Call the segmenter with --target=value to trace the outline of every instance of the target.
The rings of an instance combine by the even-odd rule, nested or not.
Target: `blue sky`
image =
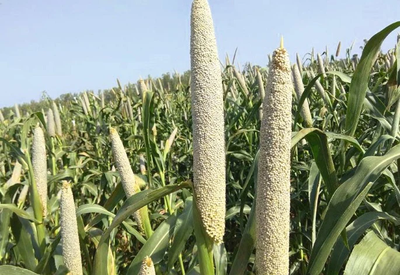
[[[40,100],[44,90],[53,98],[65,93],[76,93],[88,90],[106,89],[115,86],[117,77],[123,84],[135,82],[141,77],[151,76],[156,77],[168,72],[183,72],[190,69],[189,51],[190,29],[190,0],[83,0],[56,1],[50,0],[0,0],[0,107],[11,106],[15,103],[21,103]],[[293,61],[297,51],[302,56],[314,49],[322,54],[326,46],[331,53],[335,52],[338,42],[342,40],[342,51],[341,56],[345,56],[344,48],[349,47],[355,41],[353,50],[358,53],[364,38],[368,38],[391,23],[400,20],[400,7],[398,0],[336,1],[209,0],[213,16],[220,58],[223,60],[225,55],[232,56],[238,47],[237,62],[242,65],[247,62],[263,66],[267,65],[267,55],[279,46],[280,35],[284,35],[285,45]],[[387,39],[383,45],[385,51],[394,46],[398,30]]]

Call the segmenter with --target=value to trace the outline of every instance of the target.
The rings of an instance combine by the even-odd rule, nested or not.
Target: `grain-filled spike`
[[[317,57],[318,63],[318,67],[319,73],[323,75],[325,78],[326,76],[325,68],[324,66],[324,62],[320,54],[318,52]]]
[[[341,41],[338,42],[340,43],[338,43],[335,56],[338,57],[340,53],[341,47]]]
[[[140,188],[136,186],[134,174],[130,165],[130,163],[126,153],[125,149],[118,133],[115,128],[110,128],[110,137],[112,144],[112,150],[118,172],[119,172],[121,179],[121,183],[125,192],[127,198],[131,197],[131,196],[140,191]],[[139,227],[142,231],[143,226],[139,210],[132,214]]]
[[[62,186],[60,206],[61,226],[62,253],[65,265],[70,271],[71,275],[79,275],[83,274],[82,269],[81,253],[80,248],[78,232],[78,228],[76,216],[76,213],[73,195],[70,184],[66,181],[62,181]]]
[[[211,12],[207,0],[194,0],[192,5],[191,18],[191,91],[193,125],[194,187],[197,205],[206,233],[217,243],[222,243],[225,227],[225,157],[224,124],[223,95],[221,72]]]
[[[145,82],[141,77],[140,80],[138,82],[138,89],[141,97],[142,95],[143,97],[143,95],[147,90],[148,92],[148,88]]]
[[[51,108],[49,108],[47,114],[47,131],[50,137],[55,137],[56,133],[56,129],[54,116],[53,112]]]
[[[142,262],[140,270],[138,275],[156,275],[154,265],[152,259],[150,257],[146,256]]]
[[[15,117],[17,118],[21,118],[21,116],[19,106],[20,105],[16,104],[14,105]]]
[[[292,67],[292,72],[295,91],[297,96],[298,100],[299,101],[304,91],[304,86],[300,72],[297,65],[295,63]],[[307,127],[312,127],[312,118],[309,106],[308,98],[303,103],[300,111],[304,121],[304,125]]]
[[[47,216],[47,166],[46,147],[44,135],[43,131],[40,126],[36,126],[34,130],[33,136],[32,147],[32,164],[34,177],[43,211],[43,216]]]
[[[62,126],[61,122],[60,115],[58,108],[55,102],[53,100],[52,106],[54,117],[55,127],[55,131],[57,135],[61,137],[62,135]]]
[[[289,240],[290,222],[289,218],[290,208],[290,161],[291,127],[292,114],[291,110],[292,90],[291,70],[289,58],[285,49],[282,47],[274,51],[268,77],[266,95],[263,103],[264,111],[260,132],[260,152],[258,170],[256,216],[256,263],[257,274],[264,275],[287,275],[289,271]]]

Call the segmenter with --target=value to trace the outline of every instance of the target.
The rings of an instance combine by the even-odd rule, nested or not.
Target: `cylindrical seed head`
[[[32,164],[34,176],[39,196],[43,211],[43,216],[47,216],[47,165],[46,148],[44,134],[42,129],[38,126],[35,126],[32,144]]]
[[[174,141],[178,129],[175,127],[169,138],[168,138],[166,142],[164,151],[166,155],[169,152]]]
[[[50,137],[55,137],[56,133],[55,128],[55,121],[53,112],[51,108],[50,108],[47,113],[47,131]]]
[[[139,82],[138,83],[138,89],[141,97],[142,95],[143,97],[143,94],[147,91],[148,91],[147,85],[146,84],[144,80],[140,78]]]
[[[146,175],[147,171],[146,169],[145,160],[143,154],[140,154],[139,158],[139,162],[140,170],[142,175]]]
[[[83,92],[83,100],[86,107],[87,113],[90,115],[92,115],[91,111],[90,102],[88,97],[87,92]]]
[[[75,120],[72,120],[71,123],[72,125],[72,129],[75,133],[76,129],[76,125]]]
[[[245,81],[244,77],[234,66],[234,68],[233,72],[235,76],[238,81],[239,85],[241,86],[242,90],[246,96],[247,95],[249,94]]]
[[[159,85],[159,88],[162,94],[164,94],[164,90],[163,85],[160,78],[158,78],[157,81]]]
[[[112,144],[112,150],[115,161],[116,166],[121,178],[121,183],[125,192],[127,199],[141,190],[135,185],[135,179],[134,174],[131,168],[128,157],[127,157],[125,149],[118,133],[114,128],[110,128],[110,137]],[[140,215],[139,210],[133,214],[134,219],[135,219],[140,229],[144,228],[143,227]]]
[[[87,116],[88,115],[88,111],[86,105],[86,104],[82,96],[80,96],[79,99],[81,103],[81,105],[85,115]]]
[[[104,91],[100,93],[101,101],[101,108],[104,109],[105,107],[105,106]]]
[[[3,114],[1,110],[0,111],[0,121],[3,122],[5,120]]]
[[[260,97],[261,102],[263,102],[265,97],[265,90],[264,85],[260,71],[257,68],[256,70],[256,74],[257,83],[259,91]],[[259,113],[260,119],[262,119],[263,111],[263,104],[260,105]]]
[[[128,116],[130,121],[133,121],[134,119],[132,105],[131,101],[128,95],[127,100],[127,110]]]
[[[14,105],[15,114],[16,118],[21,118],[19,107],[19,105],[17,104]]]
[[[341,47],[341,41],[339,41],[336,52],[336,55],[334,56],[338,57],[340,53]]]
[[[328,96],[318,78],[315,83],[315,87],[317,91],[323,100],[324,100],[325,104],[329,106],[330,105],[330,101]],[[311,78],[315,78],[315,75],[311,68],[309,72]]]
[[[326,74],[323,60],[320,54],[318,52],[317,57],[318,63],[319,73],[323,75],[325,78],[326,76]]]
[[[191,16],[191,74],[192,80],[191,91],[193,126],[194,188],[198,208],[206,233],[217,243],[222,243],[225,227],[225,157],[223,94],[221,73],[211,12],[207,0],[194,0],[192,5]]]
[[[304,91],[304,84],[303,84],[301,75],[298,68],[296,64],[295,63],[292,67],[292,72],[294,83],[295,92],[296,92],[299,101]],[[311,112],[310,112],[308,100],[306,99],[303,103],[303,104],[300,111],[304,121],[305,126],[308,127],[312,127],[312,121]]]
[[[271,274],[288,275],[289,269],[290,194],[290,159],[291,127],[292,113],[291,115],[292,87],[290,62],[286,51],[282,46],[274,52],[268,78],[266,96],[264,103],[264,113],[260,131],[260,152],[258,168],[256,215],[256,263],[257,274]]]
[[[62,127],[61,123],[60,114],[57,106],[55,102],[53,100],[52,106],[54,117],[55,127],[55,131],[57,135],[61,137],[62,135]]]
[[[296,60],[299,71],[300,71],[300,75],[303,75],[303,68],[301,59],[298,53],[296,53]]]
[[[156,275],[155,270],[153,262],[150,257],[146,256],[141,265],[141,267],[138,275]]]
[[[83,274],[82,269],[81,253],[79,241],[78,228],[76,216],[76,213],[73,195],[70,184],[66,181],[62,181],[62,186],[60,206],[60,210],[61,222],[60,220],[61,230],[62,252],[65,265],[70,271],[72,275],[79,275]]]
[[[359,59],[357,54],[353,54],[353,56],[351,60],[353,67],[354,71],[357,66],[359,61]]]

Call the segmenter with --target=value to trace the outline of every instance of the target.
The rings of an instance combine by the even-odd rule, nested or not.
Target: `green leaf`
[[[109,245],[109,238],[108,238],[102,242],[100,242],[96,250],[96,252],[93,267],[93,274],[100,275],[108,275],[108,257],[109,257],[108,253],[110,252]]]
[[[0,213],[0,263],[6,253],[6,249],[7,245],[9,242],[9,230],[10,220],[12,215],[12,211],[7,209],[3,209]],[[13,197],[15,193],[18,190],[19,186],[15,185],[9,188],[3,198],[3,202],[9,204],[12,202],[12,195]]]
[[[400,253],[386,244],[372,231],[370,231],[359,244],[355,246],[348,261],[344,274],[358,275],[371,274],[369,275],[394,274],[400,274]]]
[[[16,266],[4,265],[5,266],[0,266],[0,274],[15,275],[36,275],[39,273],[35,273],[27,269],[21,268]]]
[[[334,193],[327,207],[325,218],[318,233],[316,241],[311,254],[308,270],[308,274],[320,274],[335,242],[365,197],[372,185],[380,176],[383,171],[395,160],[400,157],[400,144],[390,150],[386,155],[382,156],[367,157],[361,160],[353,176],[342,184]]]
[[[344,73],[339,71],[327,71],[326,74],[330,74],[338,76],[343,82],[347,83],[351,83],[351,77]]]
[[[77,209],[76,214],[77,216],[89,213],[98,213],[109,216],[113,217],[116,215],[114,214],[103,207],[99,205],[95,204],[84,204],[86,205],[82,205]]]
[[[381,111],[373,104],[369,100],[365,99],[364,104],[365,109],[369,111],[368,117],[369,116],[375,119],[380,122],[380,125],[385,128],[389,133],[391,129],[391,125]]]
[[[185,274],[190,275],[200,275],[200,268],[198,265],[196,266],[187,273]]]
[[[134,275],[139,274],[140,267],[143,260],[146,256],[150,256],[154,264],[158,263],[162,260],[167,249],[175,228],[177,216],[173,215],[166,220],[156,229],[151,237],[147,241],[145,245],[141,248],[139,252],[135,257],[130,266],[127,272],[127,275]]]
[[[347,226],[346,230],[348,237],[348,244],[351,249],[363,233],[374,223],[378,220],[389,220],[393,222],[397,225],[400,224],[398,220],[392,216],[386,213],[382,212],[368,212],[359,217]],[[331,255],[330,261],[327,268],[327,275],[334,275],[339,274],[342,266],[350,253],[349,249],[345,246],[341,239],[337,239],[334,249]]]
[[[383,41],[393,30],[400,26],[400,21],[397,21],[376,34],[370,39],[368,41],[364,48],[360,61],[356,68],[350,85],[348,99],[345,124],[345,130],[348,135],[353,136],[358,124],[368,87],[369,78],[371,69],[376,59]]]
[[[6,253],[6,249],[7,245],[9,242],[9,230],[10,218],[12,214],[11,210],[5,209],[0,213],[0,261],[2,260]]]
[[[393,140],[394,138],[392,136],[388,135],[381,135],[378,140],[368,148],[369,149],[365,152],[364,157],[368,156],[372,156],[375,155],[376,152],[380,145],[381,145],[385,142],[389,140]]]
[[[364,150],[356,139],[350,136],[328,132],[325,132],[325,133],[329,139],[337,139],[344,140],[350,143],[351,144],[363,154],[364,154]]]
[[[292,137],[291,141],[292,147],[299,142],[302,138],[306,138],[311,147],[312,152],[314,156],[315,161],[317,165],[328,190],[329,196],[332,196],[338,186],[338,181],[336,171],[333,162],[328,143],[327,139],[327,135],[322,131],[316,128],[306,128],[301,130]],[[341,138],[343,135],[335,135],[336,138]]]
[[[42,112],[35,112],[33,115],[37,117],[37,118],[40,122],[42,127],[46,130],[47,130],[47,125],[46,121]]]
[[[226,215],[226,217],[224,218],[228,219],[226,220],[234,218],[236,215],[240,213],[241,207],[242,206],[236,205],[227,210]],[[248,205],[244,205],[243,209],[243,213],[245,214],[249,214],[251,210],[251,209]]]
[[[316,238],[317,213],[319,197],[320,190],[321,184],[321,179],[319,171],[317,166],[315,162],[313,161],[310,168],[310,171],[308,183],[308,190],[309,196],[310,210],[312,214],[312,224],[311,237],[312,245],[314,245]]]
[[[132,196],[126,200],[114,218],[112,224],[108,228],[103,234],[99,242],[95,257],[94,270],[94,274],[107,275],[108,269],[108,259],[110,251],[109,246],[109,237],[113,229],[121,224],[122,222],[136,211],[153,201],[157,200],[164,196],[181,189],[189,186],[190,185],[186,182],[176,185],[170,185],[154,190],[149,189],[140,192]],[[147,245],[151,238],[155,239],[158,237],[152,237],[156,234],[154,233],[150,239],[145,244],[142,249]],[[156,260],[152,258],[153,262]],[[151,244],[147,246],[148,248]],[[144,259],[142,258],[140,262]]]
[[[142,96],[143,104],[142,110],[143,128],[143,136],[145,145],[147,164],[148,164],[147,171],[147,176],[149,180],[149,184],[151,188],[154,187],[152,183],[152,178],[151,171],[153,167],[152,166],[152,160],[150,138],[152,134],[151,131],[151,120],[153,108],[153,104],[154,100],[153,99],[154,93],[149,91],[145,91]]]
[[[102,214],[98,216],[95,219],[101,216],[102,217],[107,216],[115,218],[115,214],[109,211],[103,207],[99,205],[95,204],[86,204],[81,206],[77,209],[77,216],[89,213],[98,213]],[[127,223],[126,222],[122,222],[123,225],[130,234],[134,235],[136,239],[140,241],[143,245],[146,241],[141,234]],[[92,227],[92,223],[90,223],[87,227],[87,228],[91,228]]]
[[[65,266],[64,265],[60,265],[57,270],[55,274],[53,275],[69,275],[70,273],[69,274],[69,269]]]
[[[118,203],[120,201],[124,198],[125,194],[121,183],[118,183],[118,184],[108,199],[103,206],[106,210],[111,211]],[[92,227],[102,220],[105,216],[106,215],[102,214],[97,216],[92,220],[90,222],[87,226]]]
[[[231,270],[229,274],[232,275],[243,275],[247,269],[247,264],[255,246],[256,222],[255,218],[256,200],[254,200],[253,205],[251,209],[250,215],[241,239],[239,246],[232,264]]]
[[[223,275],[227,274],[227,253],[225,247],[223,243],[219,244],[214,244],[213,248],[213,252],[215,267],[215,274],[218,275]]]
[[[16,243],[16,249],[24,264],[28,269],[33,271],[36,267],[37,263],[32,242],[31,237],[24,227],[21,223],[19,219],[16,215],[13,215],[11,219],[11,225],[12,233],[15,239]]]
[[[188,183],[185,182],[177,185],[170,185],[153,190],[150,189],[142,191],[136,194],[135,194],[125,201],[113,220],[112,224],[110,225],[104,233],[101,238],[100,243],[106,240],[109,236],[111,232],[114,228],[118,226],[127,218],[142,207],[154,201],[159,199],[164,196],[179,190],[183,188],[188,187]]]
[[[46,247],[45,251],[43,256],[36,267],[36,268],[34,271],[40,274],[42,274],[48,265],[51,257],[53,256],[59,243],[61,239],[61,235],[60,232],[59,232],[56,237],[49,246]]]
[[[200,271],[201,274],[214,275],[214,266],[212,252],[213,242],[210,238],[205,231],[200,215],[199,211],[197,206],[195,197],[194,196],[193,218],[196,241]]]
[[[0,210],[3,209],[7,209],[11,211],[20,217],[25,219],[33,221],[37,223],[38,221],[31,215],[25,211],[19,208],[13,204],[0,204]]]
[[[192,209],[193,205],[192,201],[194,200],[190,197],[185,200],[185,207],[182,213],[178,217],[175,228],[173,241],[171,247],[168,252],[168,270],[172,269],[180,254],[184,248],[186,242],[192,233],[193,231],[193,213]]]

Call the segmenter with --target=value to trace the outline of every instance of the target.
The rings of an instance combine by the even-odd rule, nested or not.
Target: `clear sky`
[[[8,106],[33,100],[39,101],[44,90],[53,98],[65,93],[76,93],[88,90],[107,89],[116,86],[117,77],[123,84],[136,82],[141,77],[151,76],[156,77],[168,72],[183,72],[190,69],[189,50],[191,0],[71,0],[65,1],[43,0],[0,0],[0,107]],[[343,49],[349,47],[355,40],[354,52],[360,53],[359,47],[363,44],[363,39],[368,38],[391,23],[400,20],[400,0],[329,1],[325,0],[315,1],[221,0],[209,0],[213,16],[220,58],[223,60],[225,55],[232,56],[238,47],[237,61],[240,65],[249,62],[263,66],[267,64],[267,55],[279,46],[280,35],[284,35],[285,45],[293,61],[297,51],[302,56],[314,49],[321,54],[327,45],[329,52],[334,53],[338,42],[342,41],[342,58],[345,54]],[[386,40],[383,46],[385,51],[394,46],[399,29]]]

